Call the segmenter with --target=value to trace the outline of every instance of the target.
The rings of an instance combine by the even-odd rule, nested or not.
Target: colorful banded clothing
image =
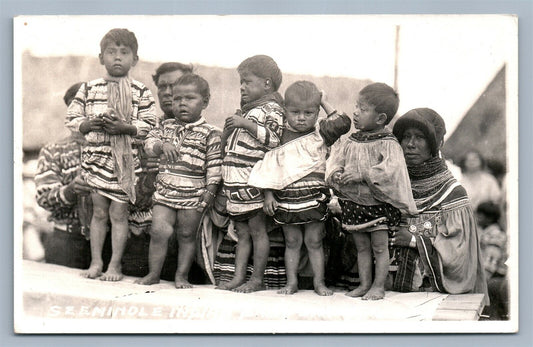
[[[395,247],[395,256],[398,266],[393,288],[398,291],[413,291],[426,290],[424,278],[430,279],[427,287],[431,290],[453,294],[472,293],[485,293],[485,304],[488,304],[487,284],[483,267],[480,245],[480,239],[474,215],[465,190],[455,179],[441,158],[435,157],[425,162],[418,167],[408,167],[414,197],[419,213],[415,218],[407,216],[406,223],[411,233],[416,237],[416,248],[402,247]]]
[[[54,230],[46,235],[44,242],[45,254],[45,262],[50,263],[84,269],[88,268],[90,262],[89,227],[91,212],[91,201],[90,196],[74,196],[70,194],[65,194],[68,184],[72,182],[79,173],[80,165],[81,150],[84,139],[79,137],[71,136],[56,143],[46,145],[41,150],[39,155],[37,172],[35,176],[36,194],[37,204],[51,213],[48,219],[54,222]]]
[[[402,149],[396,138],[386,129],[380,132],[370,134],[363,132],[357,132],[351,135],[336,147],[327,162],[326,173],[327,183],[334,188],[339,197],[339,201],[346,200],[361,206],[377,206],[371,211],[357,207],[353,209],[353,213],[368,213],[362,220],[355,215],[347,218],[343,218],[343,228],[348,231],[371,230],[379,230],[388,229],[387,217],[400,215],[389,211],[393,208],[405,213],[416,214],[416,208],[413,198],[408,174]],[[354,172],[359,173],[362,179],[360,182],[349,182],[345,184],[335,182],[332,178],[336,172]],[[398,219],[392,224],[398,224]]]
[[[102,130],[88,132],[85,136],[87,143],[83,149],[82,172],[87,184],[103,195],[113,200],[125,202],[131,199],[119,182],[116,171],[117,163],[114,157],[117,148],[113,144],[116,136],[109,134]],[[108,111],[113,105],[109,104],[109,91],[113,82],[107,79],[102,78],[82,84],[74,99],[67,110],[66,126],[72,131],[79,132],[80,125],[87,120],[93,119]],[[140,82],[130,79],[128,95],[131,95],[131,114],[127,115],[129,119],[128,123],[137,127],[137,133],[134,138],[142,140],[155,124],[155,102],[150,90]],[[132,165],[136,173],[140,171],[140,164],[136,149],[132,148],[128,153],[132,153]],[[126,165],[125,170],[131,170],[130,165]],[[123,135],[124,138],[129,139],[129,135]]]
[[[257,124],[257,132],[256,136],[241,128],[233,130],[226,141],[225,154],[222,169],[222,176],[224,183],[224,192],[228,199],[227,204],[227,212],[232,216],[248,213],[255,210],[262,209],[264,200],[263,193],[260,189],[248,185],[248,179],[253,166],[264,157],[265,153],[280,145],[284,112],[282,105],[283,101],[279,93],[273,93],[253,102],[254,107],[250,109],[250,104],[243,106],[243,117]]]
[[[157,144],[161,145],[165,142],[170,142],[178,149],[179,157],[177,161],[171,163],[162,158],[159,165],[159,173],[156,180],[156,190],[153,197],[154,204],[161,204],[176,209],[194,209],[199,207],[199,198],[205,192],[206,186],[213,184],[218,185],[221,180],[221,167],[222,163],[221,152],[221,131],[214,126],[207,123],[203,117],[193,123],[182,123],[173,119],[169,119],[162,122],[162,129],[154,129],[148,135],[145,141],[145,149],[148,155],[155,156],[154,148]]]
[[[316,127],[306,132],[299,132],[292,130],[287,124],[284,130],[281,141],[282,145],[267,153],[264,158],[254,166],[248,183],[262,189],[272,189],[278,205],[274,215],[275,222],[279,224],[302,224],[326,220],[328,216],[327,202],[330,196],[329,191],[325,184],[326,157],[328,152],[328,147],[332,145],[344,134],[350,130],[351,122],[350,118],[345,115],[335,114],[318,122]]]

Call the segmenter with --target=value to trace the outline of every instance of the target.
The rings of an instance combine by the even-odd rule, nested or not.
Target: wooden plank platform
[[[363,329],[365,323],[394,322],[396,329],[384,328],[388,325],[377,324],[377,332],[408,332],[398,329],[404,324],[417,324],[438,320],[478,320],[483,295],[450,295],[439,293],[407,293],[387,292],[384,300],[366,301],[345,296],[345,291],[338,290],[330,297],[320,297],[310,290],[300,291],[293,295],[280,295],[274,290],[245,294],[217,290],[211,285],[197,285],[190,289],[175,289],[173,283],[164,281],[157,285],[143,286],[134,284],[135,277],[126,277],[120,282],[108,282],[83,278],[80,270],[60,266],[29,261],[22,261],[20,276],[16,277],[15,310],[15,329],[19,332],[228,332],[243,332],[250,328],[254,332],[357,332]],[[328,330],[317,331],[312,329],[320,329],[329,325]]]

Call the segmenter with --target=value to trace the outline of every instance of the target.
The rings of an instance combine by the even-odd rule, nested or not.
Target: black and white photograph
[[[513,333],[518,331],[518,16],[497,14],[374,15],[22,15],[14,18],[14,331],[21,334],[106,333]]]

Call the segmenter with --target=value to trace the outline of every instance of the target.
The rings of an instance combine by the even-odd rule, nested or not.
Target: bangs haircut
[[[187,65],[177,62],[166,62],[168,63],[164,63],[157,68],[155,73],[152,77],[154,82],[157,86],[159,78],[162,74],[169,72],[180,71],[184,73],[182,74],[189,74],[193,73],[193,68],[192,64]]]
[[[257,55],[248,58],[239,64],[237,70],[239,74],[244,71],[248,71],[257,76],[264,79],[269,79],[272,83],[275,92],[278,90],[281,84],[282,80],[282,74],[278,66],[274,60],[270,57],[265,55]]]
[[[374,83],[364,87],[359,93],[360,97],[366,102],[374,107],[377,113],[383,113],[387,116],[387,120],[385,124],[389,124],[396,114],[399,106],[399,100],[398,93],[392,88],[386,84],[382,83]]]
[[[121,45],[129,47],[132,51],[135,56],[137,56],[138,47],[138,43],[134,33],[126,29],[120,29],[116,28],[109,31],[102,39],[100,45],[101,53],[103,53],[105,49],[110,43],[114,43],[117,45]]]
[[[208,82],[203,78],[199,75],[190,73],[191,74],[186,74],[179,77],[177,81],[173,84],[173,88],[177,86],[194,85],[201,96],[209,100],[210,96],[210,90]]]
[[[321,99],[321,94],[320,92],[314,83],[307,81],[297,81],[290,85],[285,92],[285,105],[289,105],[291,101],[296,101],[308,102],[312,103],[315,107],[320,107]]]

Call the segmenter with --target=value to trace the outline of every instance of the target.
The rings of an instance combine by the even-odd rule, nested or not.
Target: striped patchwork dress
[[[111,143],[111,136],[104,131],[92,131],[84,135],[87,141],[82,153],[82,173],[88,185],[92,187],[102,195],[119,202],[128,202],[128,197],[119,184],[115,171],[115,161],[113,157]],[[67,111],[66,126],[72,131],[79,132],[79,127],[84,121],[95,118],[108,110],[108,86],[110,82],[103,78],[83,84],[80,88]],[[131,124],[137,128],[137,134],[134,139],[143,139],[155,124],[155,103],[151,91],[140,82],[131,79],[132,112],[131,117]],[[132,148],[135,173],[140,172],[140,164],[136,148]]]
[[[253,136],[247,130],[240,128],[234,130],[227,139],[224,160],[222,168],[222,176],[224,183],[224,192],[228,199],[227,204],[227,212],[233,217],[240,215],[244,216],[256,210],[262,209],[264,198],[261,190],[248,185],[248,179],[253,166],[264,157],[265,153],[271,149],[277,147],[280,143],[284,111],[281,105],[273,100],[271,100],[254,108],[243,114],[244,118],[257,124],[257,136]]]
[[[160,159],[159,170],[156,181],[156,190],[153,197],[154,204],[161,204],[176,209],[194,209],[199,207],[199,198],[205,191],[207,185],[219,184],[221,180],[221,167],[222,163],[221,152],[221,131],[214,126],[207,123],[203,117],[192,123],[182,123],[170,118],[162,122],[162,129],[152,129],[145,140],[145,150],[148,155],[155,156],[154,146],[167,142],[171,143],[179,150],[179,159],[174,162],[168,162],[165,158]]]
[[[249,179],[249,184],[264,189],[272,189],[278,205],[274,215],[274,221],[279,224],[303,224],[327,220],[328,214],[327,206],[330,196],[329,190],[325,183],[325,172],[328,147],[332,145],[344,134],[350,130],[351,122],[349,116],[336,114],[320,121],[316,127],[306,132],[298,132],[294,130],[287,124],[284,129],[281,141],[281,146],[267,153],[262,161],[258,162],[254,167]]]

